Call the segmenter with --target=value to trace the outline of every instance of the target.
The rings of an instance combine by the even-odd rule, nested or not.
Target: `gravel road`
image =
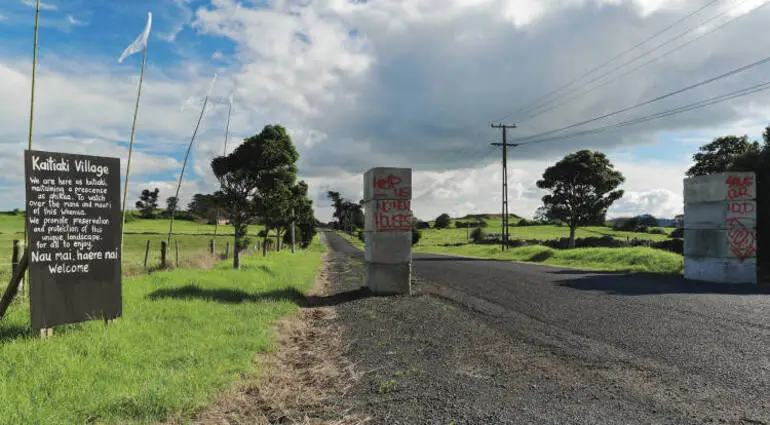
[[[335,234],[326,232],[326,243],[331,249],[332,304],[336,305],[348,356],[362,376],[347,397],[356,410],[375,417],[376,424],[770,424],[770,296],[755,292],[757,288],[685,282],[680,279],[589,272],[517,263],[416,254],[413,261],[414,277],[412,297],[362,297],[363,258],[361,252]]]

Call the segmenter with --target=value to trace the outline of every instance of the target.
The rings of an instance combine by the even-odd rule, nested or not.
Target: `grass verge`
[[[317,244],[316,248],[293,255],[285,252],[271,254],[266,258],[255,256],[244,257],[241,271],[232,270],[226,262],[220,263],[210,270],[174,270],[123,280],[124,317],[108,326],[95,322],[58,327],[53,338],[46,340],[35,338],[29,328],[29,313],[24,303],[15,303],[6,319],[0,322],[0,423],[17,424],[125,424],[147,424],[165,420],[185,420],[212,402],[217,393],[231,389],[239,383],[243,375],[255,372],[254,353],[272,350],[271,323],[277,318],[298,312],[296,301],[310,289],[321,259]]]
[[[662,250],[644,247],[616,248],[581,248],[569,250],[558,250],[543,246],[532,246],[513,248],[502,254],[499,246],[489,245],[466,245],[454,247],[417,247],[414,252],[434,253],[494,259],[540,263],[550,265],[571,267],[588,270],[612,271],[642,273],[671,274],[681,274],[683,270],[683,256]]]

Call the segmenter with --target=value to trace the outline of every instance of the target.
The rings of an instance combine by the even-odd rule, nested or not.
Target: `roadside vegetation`
[[[217,393],[237,385],[242,375],[258,372],[253,353],[271,349],[270,323],[277,318],[297,312],[296,301],[311,288],[320,260],[320,247],[316,242],[306,250],[293,255],[287,252],[272,253],[267,257],[244,255],[240,271],[223,261],[210,270],[177,269],[126,279],[123,284],[124,316],[108,326],[98,321],[59,327],[52,339],[42,340],[29,330],[29,313],[25,303],[17,302],[0,325],[0,416],[3,423],[71,424],[75,423],[142,424],[177,418],[189,418],[198,410],[209,404]]]

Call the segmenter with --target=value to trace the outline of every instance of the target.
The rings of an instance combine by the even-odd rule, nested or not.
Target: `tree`
[[[470,233],[470,237],[474,243],[478,243],[483,241],[486,237],[487,236],[485,231],[481,228],[476,228]]]
[[[582,150],[566,156],[554,165],[546,169],[541,180],[537,181],[538,188],[551,191],[541,199],[548,216],[565,221],[570,228],[569,247],[574,249],[575,243],[575,230],[580,226],[604,222],[607,210],[613,202],[621,198],[624,192],[616,189],[626,180],[622,174],[614,169],[613,165],[603,153],[586,150]]]
[[[760,152],[760,146],[758,142],[749,142],[748,136],[741,137],[731,136],[725,136],[714,139],[713,141],[700,147],[699,152],[693,155],[693,159],[695,163],[686,173],[687,177],[701,176],[728,171],[736,165],[741,163],[745,163],[748,158],[752,156],[756,157]],[[765,134],[769,134],[766,129]]]
[[[659,226],[659,222],[657,218],[652,215],[648,214],[644,214],[636,217],[638,222],[638,225],[646,227],[657,227]]]
[[[216,192],[213,194],[201,194],[199,193],[194,195],[192,200],[188,205],[187,209],[190,213],[198,216],[205,220],[210,224],[217,222],[220,211],[220,200],[221,192]]]
[[[343,230],[352,231],[358,228],[363,228],[365,218],[363,210],[363,200],[356,203],[341,196],[339,192],[333,191],[327,191],[327,197],[332,201],[334,209],[333,216],[336,220],[335,228]]]
[[[420,240],[422,235],[420,230],[416,227],[418,226],[414,226],[411,228],[412,240],[412,245],[416,245],[419,241]]]
[[[239,252],[243,247],[243,239],[246,234],[248,225],[255,220],[257,216],[261,217],[265,226],[263,249],[263,255],[266,255],[266,243],[270,230],[279,228],[274,224],[278,224],[290,203],[291,187],[295,184],[297,169],[295,164],[299,156],[285,128],[279,125],[266,125],[261,132],[247,139],[230,154],[214,158],[211,164],[213,172],[220,182],[222,210],[228,217],[235,230],[233,268],[239,268]]]
[[[445,229],[449,227],[450,225],[450,221],[451,219],[449,215],[445,213],[443,213],[440,215],[435,219],[434,228],[439,229]]]
[[[291,237],[290,233],[292,221],[291,210],[294,209],[295,242],[298,242],[301,248],[306,248],[311,244],[313,239],[316,234],[316,222],[312,205],[312,201],[307,197],[308,189],[308,185],[303,181],[301,181],[290,189],[290,202],[285,205],[288,210],[282,219],[277,219],[275,223],[284,233],[283,243],[291,243]]]
[[[140,196],[140,200],[136,202],[135,207],[140,211],[140,215],[144,218],[152,218],[154,211],[158,206],[158,201],[159,189],[155,188],[153,192],[147,189],[143,190]]]
[[[168,197],[166,200],[166,212],[168,216],[171,216],[172,214],[176,209],[178,205],[178,198],[173,196],[172,197]]]

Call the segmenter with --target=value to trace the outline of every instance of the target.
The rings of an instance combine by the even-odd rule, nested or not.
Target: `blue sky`
[[[153,13],[148,66],[138,124],[130,193],[132,197],[148,186],[160,187],[163,197],[171,195],[204,93],[214,72],[219,74],[212,96],[219,100],[234,97],[234,113],[229,142],[231,148],[270,122],[286,125],[300,151],[300,177],[308,181],[322,220],[329,217],[324,191],[335,188],[350,198],[360,198],[362,173],[370,167],[386,165],[414,167],[416,215],[430,218],[442,212],[461,214],[498,209],[499,154],[487,144],[499,138],[499,132],[488,128],[489,121],[512,112],[601,63],[701,5],[698,1],[611,0],[380,0],[376,2],[337,0],[141,0],[123,1],[45,0],[41,17],[35,148],[125,157],[141,54],[117,64],[118,55],[143,31],[148,11]],[[532,146],[511,153],[512,203],[519,214],[532,216],[542,195],[534,183],[549,164],[582,147],[603,150],[626,176],[626,197],[614,207],[611,214],[651,213],[668,217],[681,212],[681,179],[699,145],[725,133],[760,136],[770,104],[766,95],[758,95],[702,110],[597,135]],[[742,21],[646,68],[530,121],[513,114],[511,120],[520,124],[511,137],[536,134],[634,104],[766,55],[770,41],[752,36],[765,28],[768,10],[749,11],[760,1],[751,0],[738,10],[729,0],[702,14],[704,19],[726,10]],[[15,101],[0,103],[0,184],[0,210],[22,205],[20,156],[25,145],[34,14],[33,0],[4,0],[0,5],[0,95]],[[210,192],[217,187],[207,165],[222,150],[227,105],[216,102],[206,113],[182,190],[183,202],[196,192]],[[768,73],[761,69],[616,118],[618,122],[740,88]],[[181,109],[189,98],[194,106]]]

